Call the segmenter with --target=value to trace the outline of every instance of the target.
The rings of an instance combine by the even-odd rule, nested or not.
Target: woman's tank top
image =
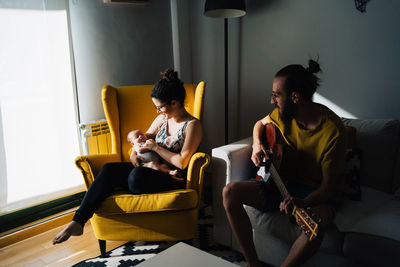
[[[179,153],[182,149],[184,143],[185,137],[184,133],[188,123],[192,120],[196,118],[190,117],[177,132],[173,135],[167,135],[168,121],[164,116],[160,129],[157,134],[155,140],[157,144],[166,149],[170,151],[175,153]]]

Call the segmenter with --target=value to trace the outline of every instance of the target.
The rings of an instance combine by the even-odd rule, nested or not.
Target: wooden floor
[[[88,222],[85,226],[84,233],[82,236],[72,237],[64,243],[56,245],[52,245],[52,240],[56,234],[62,230],[64,226],[53,229],[36,236],[3,248],[0,248],[0,266],[52,266],[70,266],[88,258],[99,256],[99,251],[98,242],[93,233],[90,223]],[[126,241],[107,241],[107,251],[126,243]]]

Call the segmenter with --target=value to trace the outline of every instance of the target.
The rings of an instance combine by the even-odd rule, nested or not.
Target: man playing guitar
[[[335,211],[335,202],[341,193],[344,181],[345,151],[345,133],[344,126],[339,117],[325,106],[312,102],[312,96],[317,89],[319,80],[314,74],[320,71],[319,64],[311,59],[308,68],[298,65],[289,65],[280,70],[274,77],[272,90],[271,103],[276,108],[264,118],[256,122],[253,130],[252,161],[258,168],[264,164],[265,159],[269,160],[271,152],[265,142],[265,126],[271,123],[276,127],[277,143],[272,148],[272,156],[274,164],[281,176],[286,179],[289,194],[282,198],[271,179],[267,181],[254,179],[229,183],[223,188],[223,202],[230,225],[249,266],[261,266],[254,246],[251,223],[244,209],[243,204],[265,211],[279,210],[289,215],[294,207],[302,208],[311,207],[313,212],[320,218],[318,228],[318,235],[310,239],[305,230],[293,244],[282,266],[297,266],[302,264],[317,251],[322,241],[326,227],[332,222]]]

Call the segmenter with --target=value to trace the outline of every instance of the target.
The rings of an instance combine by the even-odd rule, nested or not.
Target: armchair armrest
[[[210,156],[206,154],[201,152],[196,152],[191,158],[188,167],[187,180],[187,184],[186,188],[189,189],[193,189],[197,191],[198,192],[199,204],[202,194],[202,187],[204,179],[204,171],[205,167],[209,164],[210,160]]]
[[[98,154],[94,155],[91,155],[79,156],[75,159],[75,163],[77,167],[81,172],[83,176],[83,178],[85,182],[86,188],[90,188],[89,187],[94,180],[94,179],[97,174],[101,169],[103,165],[109,162],[118,162],[122,161],[120,155],[116,154]]]
[[[225,185],[233,181],[245,180],[250,178],[254,176],[254,165],[251,160],[252,146],[252,139],[253,138],[249,137],[230,144],[212,149],[212,159],[213,173],[218,175],[218,181],[223,182],[224,186]]]
[[[252,137],[250,137],[230,144],[212,149],[212,177],[213,203],[214,225],[214,240],[219,243],[231,247],[235,247],[235,241],[225,214],[222,197],[222,190],[225,185],[233,181],[246,180],[255,176],[255,170],[254,165],[251,160],[252,146]]]

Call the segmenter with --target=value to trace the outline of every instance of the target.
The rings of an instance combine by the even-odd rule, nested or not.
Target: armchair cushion
[[[182,190],[178,190],[168,191],[157,194],[150,194],[134,195],[122,192],[113,194],[109,197],[105,199],[95,213],[101,215],[106,215],[126,213],[138,213],[162,211],[187,210],[196,208],[198,204],[198,200],[197,191],[190,189],[184,189]]]

